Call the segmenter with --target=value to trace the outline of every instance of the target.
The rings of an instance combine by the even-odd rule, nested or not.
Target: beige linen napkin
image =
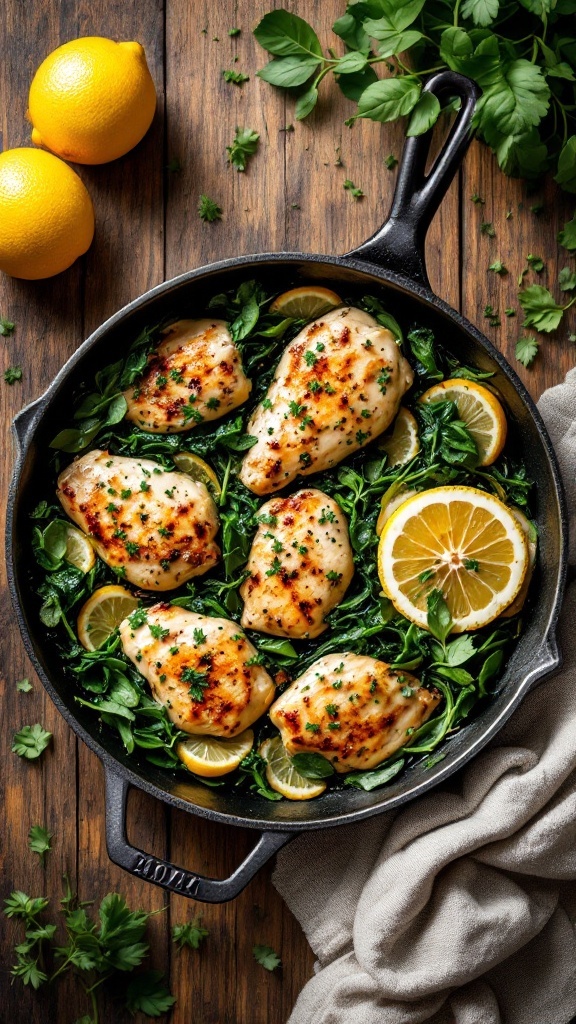
[[[439,789],[402,809],[356,825],[302,835],[278,855],[274,883],[302,925],[317,959],[316,974],[302,990],[288,1024],[448,1024],[567,1024],[576,1012],[576,887],[567,884],[576,878],[576,582],[567,591],[558,635],[565,662],[560,673],[531,693],[493,743],[464,770],[451,791]],[[571,565],[576,567],[576,370],[570,371],[564,384],[545,392],[539,405],[561,462],[571,519]]]

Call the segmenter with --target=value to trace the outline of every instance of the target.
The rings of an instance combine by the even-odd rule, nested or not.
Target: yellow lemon
[[[271,788],[286,798],[293,800],[304,800],[314,798],[321,795],[326,790],[326,783],[321,780],[313,780],[300,775],[295,768],[292,760],[285,750],[279,735],[264,741],[260,747],[259,752],[267,763],[266,773],[267,779]]]
[[[270,313],[280,313],[286,317],[294,317],[308,320],[317,317],[342,304],[342,299],[333,291],[321,286],[302,286],[287,291],[278,296],[272,303],[270,307]]]
[[[176,745],[176,753],[180,759],[190,771],[203,777],[217,777],[228,773],[236,769],[252,748],[254,740],[254,734],[251,729],[247,729],[236,737],[229,739],[204,735],[192,735]]]
[[[507,433],[507,422],[502,405],[489,389],[475,382],[464,379],[452,378],[430,387],[418,400],[427,403],[442,400],[450,400],[456,403],[459,417],[465,424],[477,445],[481,466],[491,465],[500,454],[505,444]]]
[[[119,626],[123,619],[135,611],[139,604],[138,600],[132,593],[122,586],[113,584],[103,586],[95,591],[85,603],[80,610],[77,621],[78,636],[81,643],[87,650],[92,651],[98,649]]]
[[[94,234],[94,213],[89,193],[76,173],[62,161],[51,154],[29,148],[17,148],[0,153],[0,270],[14,277],[29,279],[38,279],[52,276],[66,269],[89,248]]]
[[[404,501],[385,522],[381,535],[378,553],[378,568],[383,590],[399,612],[422,627],[427,629],[427,596],[434,589],[442,591],[452,617],[454,632],[478,629],[494,620],[511,604],[520,592],[529,564],[529,553],[526,537],[513,512],[494,496],[475,488],[460,485],[439,487],[420,492]]]
[[[33,126],[32,141],[71,161],[87,164],[100,164],[114,160],[131,150],[144,136],[151,124],[156,106],[156,92],[147,64],[143,47],[137,42],[117,42],[103,37],[84,37],[64,44],[51,53],[38,68],[30,88],[27,115]]]

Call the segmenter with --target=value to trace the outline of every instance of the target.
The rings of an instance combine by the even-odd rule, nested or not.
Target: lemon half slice
[[[302,800],[314,798],[322,794],[326,788],[326,782],[306,778],[297,772],[282,743],[281,738],[278,736],[264,741],[259,750],[259,754],[267,761],[266,776],[271,788],[288,799],[295,800]]]
[[[98,589],[93,593],[80,610],[77,621],[78,636],[83,646],[90,651],[98,649],[118,627],[122,621],[138,607],[139,601],[133,594],[122,586],[113,584],[104,586]]]
[[[254,740],[254,734],[251,729],[247,729],[236,737],[231,739],[202,735],[192,735],[177,744],[176,753],[184,765],[192,772],[203,777],[217,777],[228,773],[236,769],[252,748]]]
[[[510,605],[519,592],[528,569],[529,555],[525,536],[514,515],[498,498],[473,487],[447,486],[420,492],[403,503],[384,524],[378,551],[378,569],[384,591],[399,612],[422,627],[427,629],[427,595],[434,589],[442,591],[454,623],[453,632],[478,629],[492,621]]]
[[[418,427],[416,419],[409,410],[401,406],[394,421],[392,432],[383,435],[379,440],[378,447],[386,452],[390,467],[403,466],[413,459],[418,453],[420,449],[420,444],[418,436]]]
[[[202,483],[217,497],[221,495],[221,486],[216,474],[210,465],[200,457],[190,452],[179,452],[172,458],[178,470],[186,474],[196,481]]]
[[[270,313],[280,313],[286,317],[293,317],[306,320],[310,320],[342,304],[342,299],[338,294],[324,287],[302,286],[287,291],[278,296],[272,303],[270,307]]]
[[[427,403],[442,400],[450,400],[456,403],[459,417],[465,424],[477,445],[480,458],[480,466],[486,466],[492,464],[500,454],[505,444],[507,432],[507,421],[501,404],[489,389],[469,380],[454,378],[435,385],[426,391],[418,401]]]

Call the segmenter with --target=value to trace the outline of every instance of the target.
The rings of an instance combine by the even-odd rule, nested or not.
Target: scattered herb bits
[[[258,133],[251,129],[237,127],[235,136],[231,145],[226,147],[228,154],[228,162],[240,172],[245,172],[249,160],[256,152],[260,137]]]
[[[200,197],[198,207],[198,211],[200,219],[206,222],[211,223],[221,219],[223,211],[217,202],[205,195],[203,193]]]
[[[281,960],[271,947],[263,945],[255,945],[253,948],[253,954],[255,961],[268,971],[273,971],[281,965]]]

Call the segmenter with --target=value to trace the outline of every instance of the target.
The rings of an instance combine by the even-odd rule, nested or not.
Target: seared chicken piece
[[[409,741],[410,733],[426,721],[441,699],[440,693],[420,687],[418,679],[404,671],[395,671],[388,664],[370,657],[346,653],[326,655],[314,662],[275,702],[270,710],[270,718],[281,733],[283,743],[290,756],[299,753],[320,753],[330,761],[337,773],[374,768]]]
[[[258,438],[258,442],[245,455],[240,475],[242,482],[256,494],[262,495],[277,491],[300,475],[309,475],[333,466],[386,430],[396,415],[403,396],[412,383],[413,375],[392,334],[367,313],[352,307],[343,307],[331,311],[304,328],[286,348],[266,397],[253,413],[247,427],[247,433]]]
[[[273,699],[275,690],[274,683],[263,667],[256,663],[257,652],[233,621],[200,615],[176,606],[159,603],[148,609],[139,609],[120,624],[120,634],[123,650],[150,685],[154,699],[166,707],[170,718],[180,729],[191,734],[203,734],[230,738],[242,732],[264,713]]]
[[[180,321],[168,327],[159,346],[150,354],[147,368],[139,382],[124,393],[128,406],[126,417],[143,430],[155,433],[175,433],[190,430],[200,422],[214,420],[245,402],[250,393],[251,383],[244,374],[240,354],[233,342],[226,323],[220,320],[201,319]]]
[[[315,638],[327,628],[324,618],[342,599],[353,575],[354,568],[346,520],[336,501],[319,490],[310,489],[299,491],[289,497],[272,499],[260,508],[258,516],[260,523],[252,545],[247,567],[250,574],[239,590],[245,602],[242,620],[242,626],[278,636]]]
[[[214,540],[219,524],[215,505],[205,485],[182,473],[169,471],[152,460],[114,456],[104,451],[94,450],[70,464],[59,476],[57,495],[66,513],[91,539],[99,556],[121,576],[140,588],[161,591],[176,588],[192,577],[205,573],[217,562],[220,552]]]

